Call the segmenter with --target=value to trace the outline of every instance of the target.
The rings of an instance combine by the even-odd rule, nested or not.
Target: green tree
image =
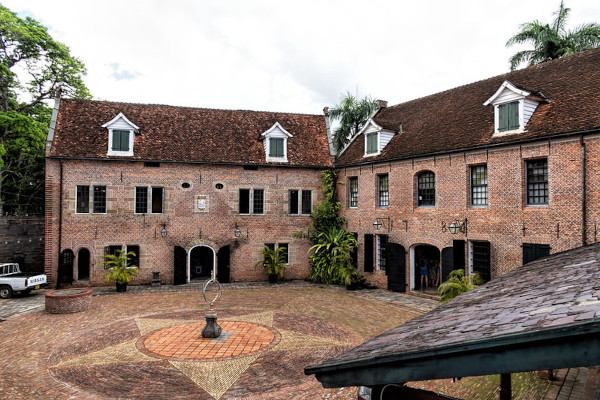
[[[339,154],[343,149],[352,137],[360,131],[364,125],[377,109],[377,105],[376,101],[367,96],[359,100],[347,91],[346,95],[341,97],[339,103],[329,110],[329,115],[332,120],[339,120],[340,125],[334,130],[333,139],[334,150]]]
[[[521,31],[507,41],[506,46],[510,47],[516,44],[531,44],[534,49],[519,51],[509,59],[511,70],[515,70],[522,62],[527,62],[529,66],[576,53],[585,50],[600,46],[600,25],[596,23],[583,24],[572,31],[566,30],[566,23],[570,9],[565,7],[562,0],[559,9],[555,14],[555,19],[551,24],[543,23],[539,21],[528,22],[520,25]]]
[[[470,290],[483,283],[483,281],[477,273],[472,273],[470,277],[465,275],[465,269],[459,269],[451,272],[447,281],[443,282],[438,288],[438,292],[440,295],[440,303],[446,303],[457,296]]]
[[[51,111],[46,102],[54,97],[55,92],[59,87],[65,97],[90,98],[90,94],[82,80],[86,72],[83,62],[70,54],[68,47],[52,38],[46,28],[32,18],[21,18],[0,4],[0,184],[2,188],[1,200],[6,203],[43,206],[43,176],[44,143],[50,120]]]

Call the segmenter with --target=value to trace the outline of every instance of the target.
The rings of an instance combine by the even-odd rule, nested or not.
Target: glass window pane
[[[310,214],[312,211],[312,191],[310,190],[302,190],[302,214],[307,215],[305,214]]]
[[[385,207],[389,206],[389,194],[388,179],[388,175],[387,174],[383,175],[378,175],[378,207]]]
[[[89,186],[77,186],[76,212],[79,213],[89,213]]]
[[[358,179],[357,177],[353,177],[349,179],[349,206],[352,207],[358,207]]]
[[[527,205],[543,205],[548,204],[548,182],[547,159],[541,159],[537,160],[531,160],[526,162],[527,174]]]
[[[148,187],[136,187],[135,198],[135,213],[140,214],[146,214],[148,211]]]
[[[264,212],[264,189],[254,189],[253,206],[253,213],[256,214],[263,214]]]
[[[487,166],[483,165],[484,166],[475,166],[471,167],[471,205],[487,205]]]
[[[427,171],[420,174],[417,179],[417,206],[435,206],[435,177],[434,173],[430,171]]]
[[[377,133],[372,133],[367,135],[367,154],[370,154],[377,153]]]
[[[94,186],[93,191],[93,213],[106,213],[106,186]]]

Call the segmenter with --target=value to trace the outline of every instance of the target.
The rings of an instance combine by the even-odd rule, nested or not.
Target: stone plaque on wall
[[[197,212],[208,212],[209,204],[209,196],[207,195],[196,195],[195,198],[194,207],[194,211]]]

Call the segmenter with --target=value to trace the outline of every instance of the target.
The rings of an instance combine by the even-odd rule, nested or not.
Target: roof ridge
[[[234,112],[259,113],[264,113],[286,115],[311,116],[312,117],[323,117],[323,114],[316,114],[292,112],[272,111],[260,110],[238,109],[213,108],[207,107],[182,106],[166,104],[152,103],[141,103],[105,100],[87,99],[66,98],[62,98],[61,101],[74,102],[79,102],[102,103],[119,105],[118,104],[133,106],[163,107],[183,109],[213,111]]]

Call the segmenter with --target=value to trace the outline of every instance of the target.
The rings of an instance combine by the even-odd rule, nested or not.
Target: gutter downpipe
[[[585,136],[581,135],[580,144],[581,142],[581,164],[582,178],[581,176],[582,184],[582,244],[583,246],[587,245],[587,234],[586,230],[587,224],[587,204],[586,181],[586,146],[584,141],[584,137]]]
[[[56,289],[60,289],[60,270],[62,242],[62,229],[63,209],[62,205],[63,201],[63,160],[60,160],[59,191],[59,210],[58,233],[58,239],[59,261],[57,271],[57,280]]]

